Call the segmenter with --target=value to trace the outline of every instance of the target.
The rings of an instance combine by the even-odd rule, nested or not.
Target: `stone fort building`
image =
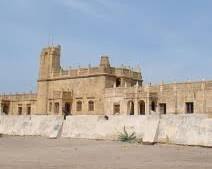
[[[99,65],[95,67],[91,67],[65,70],[61,67],[60,60],[61,46],[50,46],[42,50],[40,57],[40,62],[39,77],[37,83],[37,93],[20,94],[10,95],[0,95],[0,113],[8,115],[28,115],[32,114],[51,115],[59,115],[63,114],[70,115],[117,115],[121,114],[126,115],[141,115],[150,114],[156,112],[163,114],[170,113],[174,114],[185,113],[205,113],[210,116],[212,113],[212,81],[205,81],[178,83],[154,85],[143,85],[142,75],[140,70],[133,70],[124,66],[120,67],[111,67],[108,56],[102,56]]]

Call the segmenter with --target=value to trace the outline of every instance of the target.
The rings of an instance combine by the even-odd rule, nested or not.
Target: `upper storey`
[[[139,70],[134,70],[130,68],[124,66],[118,67],[112,67],[110,64],[109,57],[107,56],[101,56],[100,64],[98,66],[94,67],[89,66],[86,68],[81,68],[65,70],[61,67],[60,62],[60,56],[61,48],[60,46],[57,46],[53,47],[43,48],[40,59],[40,67],[39,80],[37,81],[50,81],[62,79],[80,78],[84,77],[103,76],[101,75],[108,76],[118,78],[130,79],[136,81],[138,81],[140,85],[142,82],[142,78],[141,71]]]

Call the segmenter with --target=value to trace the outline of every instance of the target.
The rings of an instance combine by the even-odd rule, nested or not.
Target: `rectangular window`
[[[18,115],[22,115],[22,105],[20,103],[18,106]]]
[[[76,106],[76,110],[78,111],[82,111],[82,101],[77,101]]]
[[[89,101],[88,104],[88,110],[90,111],[94,111],[94,101]]]
[[[50,102],[49,105],[49,112],[53,111],[52,110],[52,102]]]
[[[55,114],[59,114],[59,103],[57,103],[59,102],[55,103],[55,107],[54,110]]]
[[[113,112],[114,110],[114,116],[116,114],[120,114],[120,104],[115,104],[113,110],[114,108]]]
[[[166,103],[161,103],[159,104],[160,108],[160,114],[166,114]]]
[[[31,113],[31,105],[29,104],[27,104],[27,115],[30,115]]]
[[[189,113],[194,113],[194,103],[192,102],[186,102],[186,113],[191,114]]]

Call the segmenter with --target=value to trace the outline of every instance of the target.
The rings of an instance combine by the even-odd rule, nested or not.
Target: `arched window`
[[[82,101],[77,101],[76,108],[77,111],[82,111]]]
[[[113,114],[116,115],[120,114],[120,104],[114,104],[113,107]]]
[[[130,115],[134,115],[134,102],[133,101],[129,101],[128,104],[128,114]]]
[[[88,111],[94,111],[94,101],[89,101],[88,104]]]
[[[143,100],[139,101],[138,107],[139,105],[138,110],[139,108],[139,114],[141,115],[145,115],[145,103]]]
[[[59,114],[60,105],[59,102],[56,102],[54,108],[54,112],[55,114]]]

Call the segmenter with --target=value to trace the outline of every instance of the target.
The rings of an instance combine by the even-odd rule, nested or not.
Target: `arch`
[[[145,102],[142,100],[141,99],[138,103],[139,116],[140,115],[145,115]]]
[[[134,115],[134,102],[132,101],[128,101],[128,114],[130,115]]]
[[[76,110],[78,111],[82,111],[82,101],[77,101],[76,106]]]
[[[55,114],[59,114],[60,109],[60,105],[59,102],[56,102],[54,105],[54,112]]]
[[[113,115],[119,115],[120,113],[120,104],[119,103],[115,103],[113,106]]]
[[[94,111],[94,101],[90,100],[88,103],[88,111]]]

